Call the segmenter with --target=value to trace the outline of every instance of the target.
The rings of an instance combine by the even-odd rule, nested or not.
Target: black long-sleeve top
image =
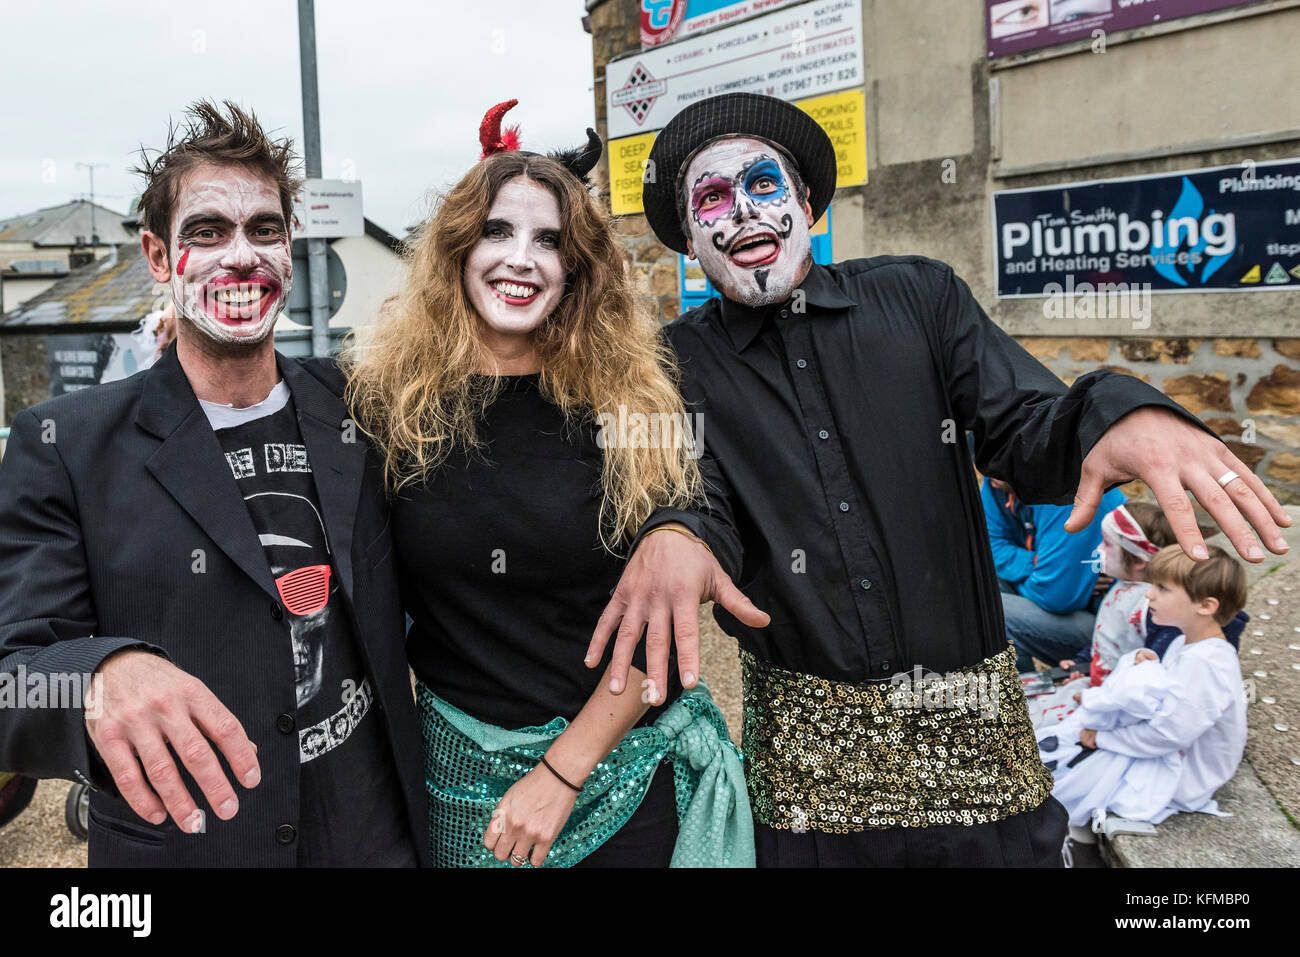
[[[712,517],[666,509],[655,512],[642,530],[668,520],[681,521],[710,543],[737,585],[773,620],[766,629],[748,628],[718,607],[714,617],[745,649],[780,667],[847,681],[882,679],[917,666],[942,672],[974,664],[1006,649],[1001,603],[977,485],[963,433],[972,430],[979,471],[1008,481],[1026,502],[1069,504],[1076,490],[1083,458],[1109,426],[1137,406],[1162,405],[1200,426],[1197,418],[1135,377],[1100,371],[1083,376],[1068,388],[990,320],[949,265],[922,257],[876,257],[814,267],[790,300],[759,309],[713,299],[666,327],[682,366],[683,391],[692,412],[702,417],[703,442],[717,464],[709,471]]]
[[[417,676],[439,696],[480,720],[508,728],[542,725],[559,716],[571,721],[595,691],[604,669],[589,669],[582,663],[592,633],[626,562],[602,547],[598,530],[603,453],[597,444],[595,421],[567,423],[560,409],[540,394],[538,375],[506,376],[504,387],[479,424],[480,452],[454,454],[425,482],[396,496],[391,519],[404,605],[413,622],[407,638],[407,655]],[[666,702],[680,694],[680,684],[672,668]],[[663,707],[650,709],[639,723],[652,723]],[[646,667],[643,646],[632,661],[643,672]],[[633,685],[624,694],[640,694]]]

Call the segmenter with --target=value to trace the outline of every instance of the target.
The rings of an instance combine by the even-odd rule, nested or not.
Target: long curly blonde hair
[[[478,450],[478,424],[503,385],[500,377],[480,374],[494,365],[481,333],[482,323],[468,298],[463,276],[466,259],[481,236],[496,194],[505,183],[521,176],[549,189],[557,198],[561,214],[560,251],[567,277],[566,290],[555,310],[534,332],[542,395],[560,407],[568,423],[627,421],[627,413],[658,414],[661,420],[687,423],[674,356],[635,291],[624,252],[615,237],[611,217],[573,175],[552,158],[513,151],[494,154],[478,163],[438,202],[432,216],[405,252],[410,274],[402,291],[385,305],[377,319],[351,339],[340,361],[347,376],[346,398],[355,418],[380,452],[390,493],[427,480],[455,449]],[[617,551],[657,506],[692,507],[701,503],[703,486],[689,432],[685,441],[604,441],[600,537],[607,550]]]

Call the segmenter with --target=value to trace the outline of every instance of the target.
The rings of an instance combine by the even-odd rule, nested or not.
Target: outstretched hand
[[[621,578],[594,631],[585,660],[588,667],[600,665],[610,637],[618,630],[610,670],[610,691],[617,695],[623,691],[634,652],[644,630],[646,637],[647,674],[656,698],[649,704],[661,704],[666,690],[670,643],[675,643],[682,686],[690,688],[697,684],[699,671],[698,607],[704,601],[714,601],[749,627],[765,627],[771,619],[738,590],[707,548],[679,523],[669,523],[644,536],[629,561]],[[657,531],[661,528],[677,528],[687,534]]]
[[[1084,460],[1073,510],[1065,525],[1066,532],[1078,532],[1091,524],[1106,488],[1117,483],[1139,479],[1150,488],[1185,553],[1195,561],[1209,557],[1196,521],[1194,509],[1184,492],[1190,491],[1218,524],[1243,559],[1254,563],[1265,559],[1259,540],[1271,551],[1281,555],[1289,549],[1280,529],[1291,526],[1291,519],[1260,479],[1221,442],[1168,409],[1154,406],[1138,408],[1119,419],[1102,436]]]

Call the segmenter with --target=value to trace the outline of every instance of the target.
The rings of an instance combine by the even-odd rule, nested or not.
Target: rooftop
[[[94,212],[94,229],[103,244],[118,244],[132,241],[134,236],[121,224],[126,215],[84,200],[75,201],[0,220],[0,242],[32,243],[37,246],[74,246],[80,236],[84,242],[89,242],[92,234],[92,208]]]
[[[114,247],[108,256],[72,271],[65,277],[11,311],[0,316],[0,333],[34,331],[40,327],[106,323],[131,328],[159,304],[156,294],[157,283],[153,279],[138,242],[132,241]]]

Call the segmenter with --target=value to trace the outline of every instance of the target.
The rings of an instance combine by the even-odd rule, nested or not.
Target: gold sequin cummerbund
[[[781,830],[850,833],[874,828],[977,824],[1000,820],[1036,808],[1050,795],[1053,779],[1041,761],[1015,663],[1014,648],[1005,651],[964,670],[941,675],[916,669],[887,681],[860,683],[842,682],[782,669],[741,650],[744,690],[743,744],[746,778],[755,819]]]

